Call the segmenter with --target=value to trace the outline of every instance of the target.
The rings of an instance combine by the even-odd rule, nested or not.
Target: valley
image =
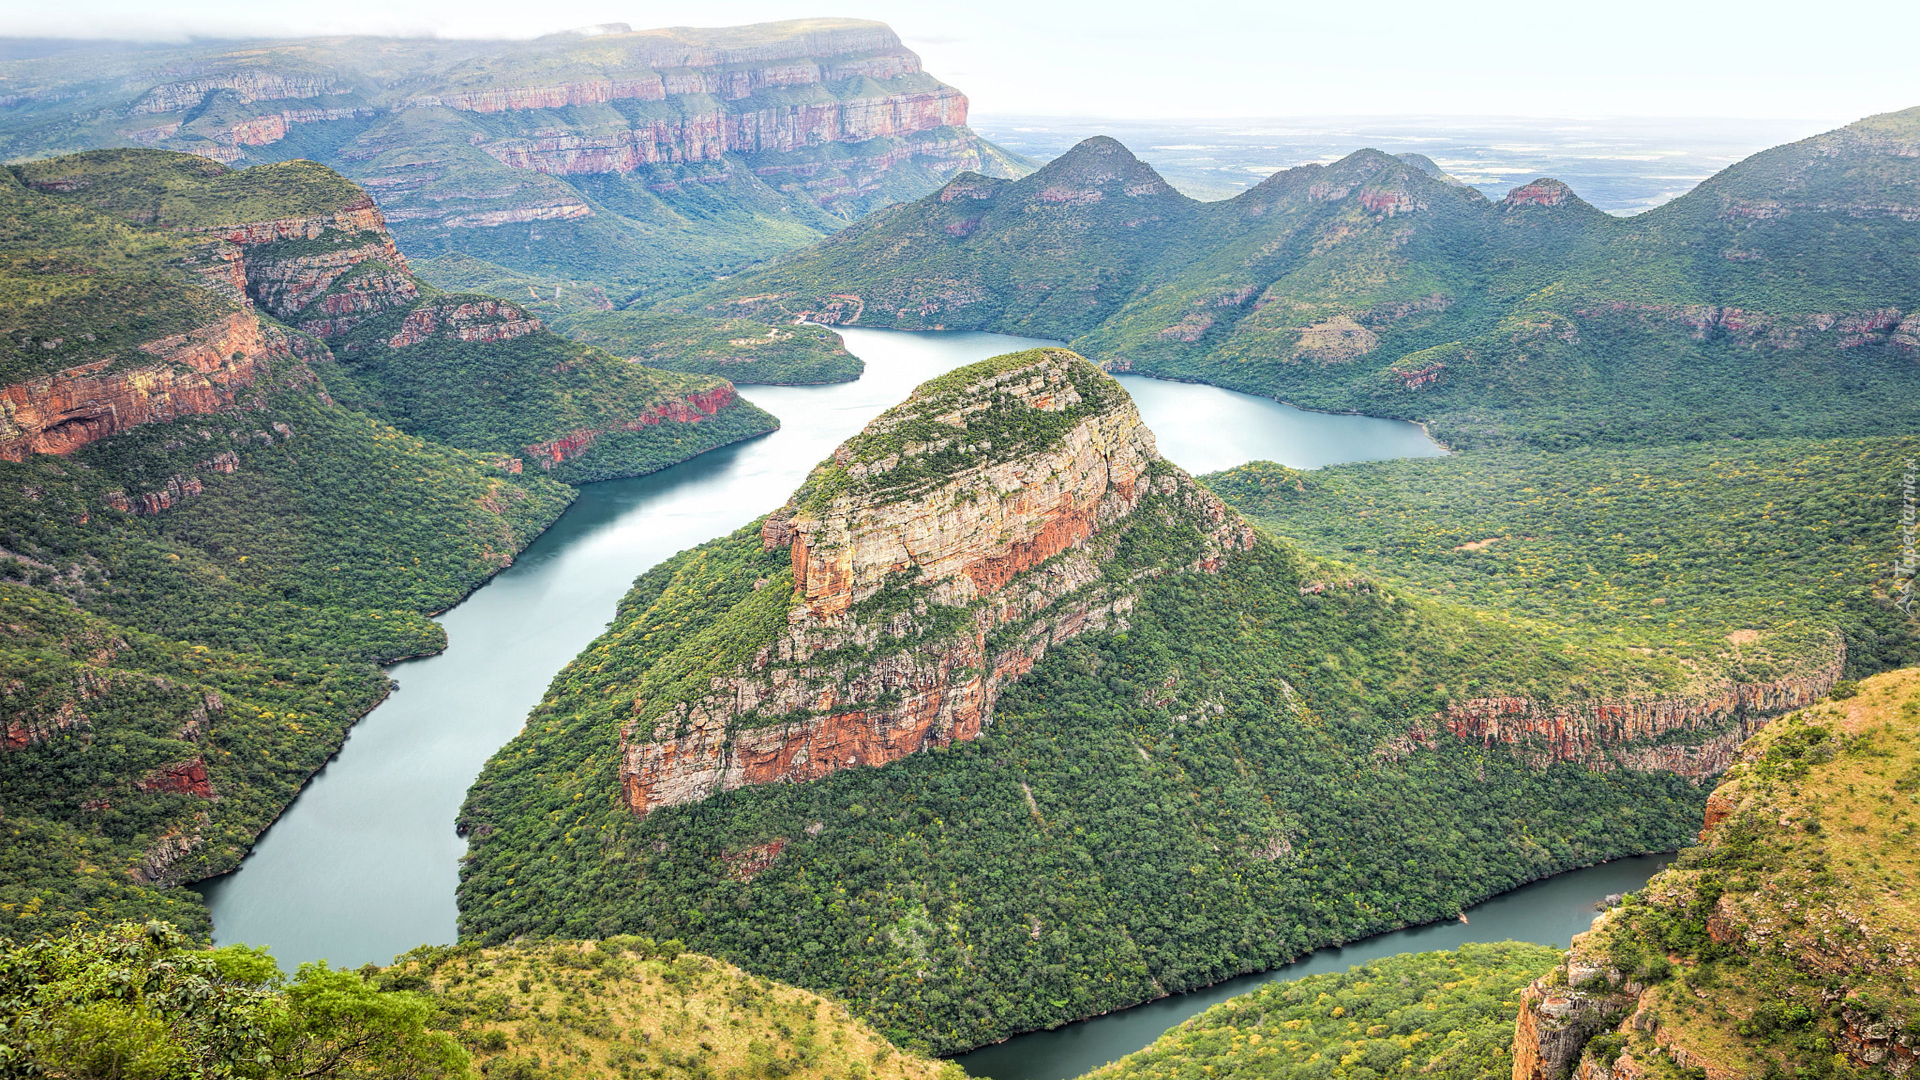
[[[1916,1047],[1907,810],[1920,629],[1910,609],[1920,334],[1920,109],[1883,113],[1742,157],[1701,141],[1689,164],[1728,158],[1686,189],[1596,194],[1618,217],[1551,175],[1501,184],[1470,145],[1354,149],[1198,199],[1104,133],[1027,160],[968,128],[970,101],[878,21],[799,19],[730,28],[596,26],[530,38],[321,38],[8,46],[0,65],[0,864],[0,1073],[53,1077],[758,1080],[1492,1077],[1595,1080],[1905,1077]],[[1541,160],[1600,161],[1555,134]]]

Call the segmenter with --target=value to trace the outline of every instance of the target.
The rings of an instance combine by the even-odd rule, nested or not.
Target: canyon
[[[459,251],[526,269],[562,263],[589,280],[628,282],[637,263],[672,267],[672,277],[710,263],[751,261],[828,233],[884,203],[917,196],[963,170],[1013,176],[1028,166],[968,130],[966,95],[925,72],[919,57],[882,23],[848,19],[809,19],[741,27],[634,31],[622,25],[519,41],[395,42],[340,38],[140,47],[80,65],[40,60],[0,61],[15,106],[0,118],[0,142],[13,155],[86,147],[139,146],[188,152],[240,167],[310,156],[365,183],[416,256]],[[514,251],[537,234],[562,237],[577,253]],[[747,228],[769,203],[791,219],[783,230]],[[664,248],[647,237],[661,228],[694,234]],[[613,189],[630,183],[645,194],[637,200]]]

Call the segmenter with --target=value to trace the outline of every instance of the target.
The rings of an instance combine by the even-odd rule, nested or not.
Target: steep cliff
[[[1101,568],[1150,482],[1166,496],[1187,499],[1221,527],[1192,569],[1214,570],[1225,552],[1246,547],[1252,538],[1214,498],[1182,475],[1147,476],[1159,454],[1130,399],[1083,360],[1063,351],[1038,350],[966,368],[923,386],[840,448],[760,530],[763,549],[789,552],[790,570],[767,581],[765,607],[790,602],[757,620],[771,637],[728,643],[753,658],[735,670],[715,669],[704,692],[684,679],[642,681],[622,737],[621,779],[628,807],[640,815],[747,785],[810,780],[853,766],[878,766],[931,747],[977,738],[988,725],[1003,687],[1032,668],[1049,647],[1084,632],[1123,626],[1132,591],[1103,582]]]
[[[922,194],[963,169],[1010,175],[1024,164],[968,131],[966,96],[922,71],[920,59],[883,24],[858,20],[811,19],[733,28],[633,31],[623,26],[525,41],[422,41],[329,39],[135,48],[104,56],[0,63],[11,103],[0,136],[12,158],[89,146],[141,146],[184,151],[236,166],[308,157],[345,170],[378,198],[409,250],[419,253],[469,252],[525,270],[562,266],[625,291],[748,263],[807,242],[878,206]]]
[[[1721,775],[1731,766],[1741,746],[1773,716],[1812,704],[1827,695],[1845,669],[1845,643],[1835,640],[1831,660],[1807,672],[1763,683],[1722,682],[1702,693],[1551,704],[1524,698],[1479,698],[1451,703],[1434,718],[1452,735],[1486,745],[1507,744],[1537,764],[1559,761],[1585,764],[1590,767],[1666,771],[1701,779]]]
[[[1611,1080],[1691,1074],[1722,1078],[1774,1075],[1903,1076],[1911,1074],[1920,1042],[1920,940],[1916,940],[1914,851],[1909,809],[1920,781],[1915,717],[1920,711],[1920,674],[1904,668],[1863,681],[1855,695],[1799,711],[1750,740],[1710,805],[1702,843],[1576,939],[1567,960],[1526,991],[1514,1041],[1514,1080],[1542,1080],[1570,1074],[1582,1080]]]
[[[466,450],[515,452],[572,482],[652,472],[716,446],[767,432],[776,421],[738,397],[724,380],[655,371],[558,338],[522,307],[489,295],[439,294],[415,278],[372,199],[339,174],[310,162],[271,163],[240,172],[190,155],[141,150],[95,152],[22,165],[5,193],[25,227],[15,238],[39,259],[14,264],[28,294],[60,298],[12,309],[18,380],[0,384],[0,457],[16,460],[35,452],[63,453],[145,423],[260,404],[267,368],[278,365],[282,381],[327,380],[332,396],[408,430]],[[142,291],[131,277],[158,285]]]

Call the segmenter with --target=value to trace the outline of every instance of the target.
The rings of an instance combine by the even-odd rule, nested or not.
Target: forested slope
[[[446,635],[431,619],[502,568],[564,510],[573,492],[558,481],[648,472],[773,425],[720,379],[652,371],[554,336],[519,308],[491,297],[442,294],[414,278],[365,193],[327,168],[301,161],[237,171],[195,156],[149,151],[106,151],[15,166],[0,177],[0,319],[7,341],[0,393],[0,564],[9,632],[0,644],[6,737],[1,745],[5,935],[32,935],[78,919],[163,916],[204,935],[205,911],[181,883],[229,870],[389,685],[377,665],[442,649]]]
[[[1095,138],[1017,182],[967,177],[776,263],[672,303],[715,316],[797,316],[850,325],[991,330],[1059,337],[1108,368],[1205,381],[1310,407],[1421,419],[1452,447],[1676,444],[1700,439],[1885,434],[1913,428],[1920,300],[1908,270],[1920,252],[1914,156],[1920,145],[1920,109],[1880,116],[1742,161],[1674,202],[1628,220],[1608,217],[1550,178],[1519,186],[1496,204],[1415,162],[1364,149],[1334,163],[1286,169],[1229,201],[1200,204],[1178,195],[1115,141]]]

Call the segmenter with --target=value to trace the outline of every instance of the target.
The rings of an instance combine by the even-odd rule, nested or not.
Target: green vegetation
[[[146,150],[100,150],[12,166],[12,171],[25,185],[40,191],[55,193],[117,218],[160,229],[213,230],[239,223],[324,215],[364,202],[367,195],[343,175],[312,161],[294,160],[241,171],[192,154],[167,154]]]
[[[928,193],[963,168],[1016,176],[1031,164],[939,119],[957,98],[879,23],[839,19],[600,35],[554,34],[531,41],[389,42],[378,48],[341,37],[278,42],[154,44],[114,52],[0,61],[9,104],[0,119],[0,160],[23,161],[106,147],[153,146],[248,165],[234,176],[333,166],[378,196],[407,255],[437,262],[466,257],[617,303],[684,290],[819,240],[872,210]],[[181,202],[163,180],[143,174],[110,198],[129,211],[164,205],[171,223],[232,223],[218,203]],[[236,179],[226,205],[319,205],[320,189],[300,185],[269,193]],[[470,280],[454,286],[526,300],[525,289]],[[824,81],[792,84],[795,65],[819,65]],[[908,130],[853,141],[833,141],[897,124]],[[610,101],[597,99],[609,85],[626,88]]]
[[[1365,149],[1335,163],[1288,169],[1228,201],[1201,204],[1176,193],[1112,139],[1091,140],[1018,182],[961,176],[937,194],[875,216],[808,250],[671,302],[692,313],[773,320],[794,315],[867,326],[988,330],[1056,337],[1112,368],[1212,383],[1309,407],[1418,419],[1452,447],[1658,445],[1738,438],[1859,436],[1904,433],[1920,422],[1920,370],[1913,365],[1920,294],[1906,270],[1920,251],[1920,219],[1906,207],[1920,175],[1920,110],[1906,110],[1754,156],[1671,203],[1630,219],[1609,218],[1548,180],[1496,205],[1409,162]]]
[[[813,471],[795,500],[804,514],[844,492],[856,492],[895,502],[942,484],[963,470],[1000,464],[1054,448],[1080,423],[1111,408],[1125,393],[1116,382],[1065,350],[1037,349],[1003,355],[963,367],[919,385],[907,402],[886,411],[845,444],[844,453]],[[1033,367],[1040,361],[1052,361],[1043,370],[1047,385],[1042,390],[1010,386],[1000,375]],[[1033,407],[1026,398],[1046,393],[1062,399],[1062,408],[1050,410]],[[958,428],[947,419],[964,411],[965,428]],[[851,466],[860,466],[863,474],[855,480]]]
[[[1889,562],[1898,550],[1900,475],[1920,446],[1910,437],[1851,440],[1777,440],[1559,452],[1478,451],[1439,458],[1339,465],[1306,473],[1258,462],[1207,478],[1211,487],[1252,518],[1317,554],[1348,562],[1403,589],[1521,619],[1553,638],[1656,650],[1699,674],[1765,682],[1828,650],[1834,628],[1846,636],[1850,672],[1869,673],[1920,661],[1913,622],[1891,604]]]
[[[1920,765],[1920,670],[1908,668],[1862,680],[1854,695],[1777,720],[1750,741],[1715,798],[1728,811],[1697,846],[1576,943],[1574,959],[1601,972],[1580,989],[1615,1003],[1633,1015],[1592,1035],[1583,1054],[1602,1061],[1629,1053],[1643,1076],[1678,1079],[1688,1074],[1666,1047],[1684,1049],[1686,1065],[1728,1075],[1850,1078],[1884,1075],[1870,1052],[1918,1033],[1915,882],[1920,876],[1913,839]],[[1636,1001],[1634,984],[1654,988]]]
[[[743,319],[714,319],[660,312],[617,311],[580,313],[556,321],[555,329],[571,338],[654,368],[723,376],[738,384],[809,385],[857,380],[864,369],[863,362],[846,350],[838,335],[823,327],[804,325],[773,326]]]
[[[329,386],[339,401],[414,434],[455,447],[523,456],[562,482],[579,483],[654,472],[714,448],[775,430],[779,422],[749,402],[733,397],[709,417],[687,401],[727,390],[722,380],[657,370],[620,360],[599,349],[542,330],[496,341],[467,341],[444,329],[401,349],[387,345],[415,311],[451,312],[463,306],[498,305],[502,314],[470,324],[480,328],[526,317],[517,307],[477,294],[430,297],[413,309],[368,321],[334,342],[333,364],[326,366]],[[563,462],[536,448],[568,439],[585,444],[565,449]]]
[[[295,391],[277,395],[267,409],[149,425],[60,458],[0,463],[0,579],[12,632],[0,649],[8,725],[24,725],[1,752],[0,937],[30,934],[90,913],[97,918],[162,916],[204,934],[205,910],[179,883],[230,870],[361,716],[386,694],[388,683],[376,664],[444,648],[444,631],[424,616],[450,606],[504,565],[564,508],[572,493],[549,480],[507,475],[489,461],[423,441]],[[166,768],[201,761],[211,794],[169,789]],[[138,502],[149,491],[180,499],[159,515],[113,509],[112,495]]]
[[[836,1002],[743,972],[731,965],[684,950],[682,943],[627,936],[588,942],[525,943],[493,948],[424,948],[402,957],[375,978],[379,985],[416,991],[434,1004],[430,1027],[450,1033],[471,1051],[485,1076],[568,1080],[618,1077],[622,1080],[663,1077],[831,1080],[961,1080],[960,1067],[898,1050]]]
[[[221,296],[192,282],[176,265],[192,256],[192,243],[175,234],[142,230],[72,200],[44,196],[24,186],[18,166],[0,173],[0,339],[0,386],[105,358],[113,370],[153,362],[137,345],[190,330],[240,308],[235,297]]]
[[[195,948],[162,921],[85,930],[0,948],[0,1075],[166,1080],[194,1077],[331,1080],[370,1076],[462,1080],[471,1077],[470,1057],[449,1034],[428,1029],[430,1002],[423,994],[384,988],[361,975],[309,964],[288,980],[264,952],[233,945],[212,951]]]
[[[684,950],[680,942],[634,938],[490,948],[422,946],[388,966],[346,971],[309,963],[287,978],[264,951],[240,945],[196,949],[174,928],[158,921],[83,928],[0,947],[0,1075],[169,1080],[226,1076],[242,1080],[345,1080],[353,1078],[565,1080],[662,1078],[762,1080],[959,1080],[959,1067],[900,1051],[835,1003]]]
[[[1334,973],[1269,985],[1215,1006],[1167,1033],[1151,1046],[1086,1075],[1088,1080],[1214,1080],[1225,1077],[1242,1078],[1372,1080],[1410,1075],[1445,1080],[1494,1080],[1511,1075],[1514,1020],[1521,989],[1556,963],[1561,953],[1548,947],[1510,942],[1464,946],[1459,951],[1404,954]]]
[[[480,334],[525,314],[484,296],[433,296],[337,338],[338,357],[317,339],[269,325],[250,368],[231,408],[137,426],[69,453],[0,462],[0,601],[10,633],[0,647],[6,748],[0,750],[0,938],[31,935],[85,918],[164,917],[199,935],[208,930],[203,907],[180,883],[234,869],[253,841],[389,687],[377,665],[442,649],[446,635],[431,619],[497,572],[564,510],[573,493],[559,482],[647,472],[773,426],[766,414],[738,400],[696,423],[634,424],[643,417],[687,411],[686,398],[726,387],[716,379],[651,371],[541,331],[491,343],[461,341],[448,327],[455,309],[482,312]],[[246,220],[322,213],[361,198],[354,185],[321,166],[295,162],[239,172],[188,155],[114,150],[17,167],[0,177],[0,306],[11,341],[4,367],[16,408],[67,408],[24,379],[98,360],[100,375],[165,366],[143,345],[241,311],[239,288],[199,274],[218,241],[184,231],[219,223],[222,206]],[[550,470],[517,469],[512,455],[559,437],[592,444]],[[248,259],[305,259],[333,242],[326,236],[251,248]],[[384,343],[423,305],[439,317],[422,341],[396,350]],[[202,376],[175,365],[185,388]]]
[[[716,631],[776,588],[785,553],[763,551],[757,525],[679,556],[640,577],[608,632],[561,673],[523,732],[487,765],[461,817],[475,839],[461,887],[462,933],[475,941],[635,932],[676,938],[764,975],[835,993],[897,1042],[950,1051],[1282,963],[1314,947],[1455,913],[1478,898],[1564,868],[1685,843],[1696,828],[1703,792],[1675,775],[1528,767],[1509,752],[1443,739],[1416,753],[1407,733],[1449,698],[1517,686],[1549,698],[1586,679],[1595,694],[1678,682],[1680,672],[1630,652],[1564,654],[1540,647],[1522,624],[1404,596],[1326,569],[1266,539],[1212,573],[1182,572],[1203,550],[1201,511],[1151,485],[1139,508],[1114,528],[1099,587],[1140,583],[1128,628],[1061,643],[1000,698],[991,730],[980,739],[803,784],[750,787],[635,818],[621,800],[618,738],[636,709],[705,690],[697,641],[746,635]],[[764,869],[746,860],[778,848]]]

